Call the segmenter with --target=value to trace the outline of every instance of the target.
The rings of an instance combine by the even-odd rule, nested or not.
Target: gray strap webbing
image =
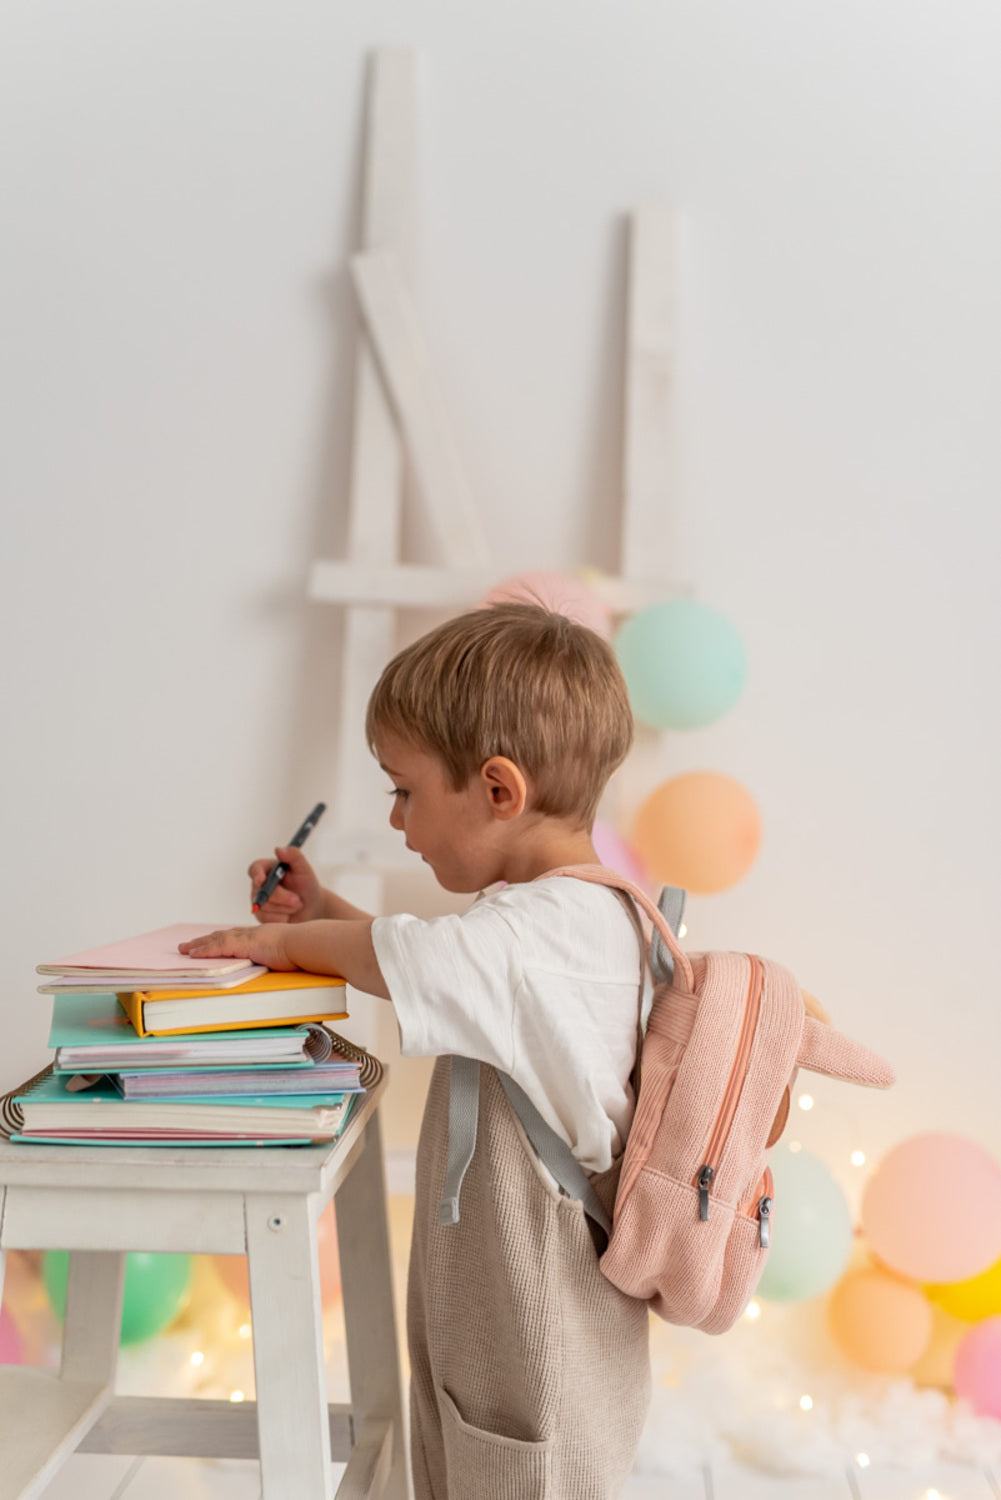
[[[611,1222],[586,1173],[574,1156],[569,1146],[553,1131],[521,1088],[509,1075],[498,1072],[499,1080],[539,1159],[570,1198],[582,1201],[586,1213],[601,1226],[607,1237],[611,1232]]]
[[[438,1210],[438,1223],[444,1227],[459,1222],[459,1200],[461,1185],[475,1149],[479,1098],[479,1061],[452,1056],[449,1099],[449,1141],[445,1180]],[[582,1202],[586,1213],[609,1235],[612,1225],[586,1174],[573,1155],[570,1147],[554,1132],[522,1090],[509,1076],[497,1069],[498,1078],[540,1161],[569,1196]],[[679,928],[685,905],[685,890],[665,886],[657,905],[676,934]],[[673,974],[673,958],[656,930],[649,958],[655,981],[669,980]]]
[[[463,1179],[474,1152],[477,1134],[479,1091],[479,1061],[453,1056],[451,1062],[449,1100],[449,1143],[444,1187],[438,1210],[439,1225],[455,1224],[459,1219],[459,1196]]]
[[[684,889],[665,886],[662,891],[657,904],[673,933],[677,936],[680,930],[686,902],[686,893]],[[658,930],[654,929],[650,953],[650,967],[654,981],[670,983],[673,978],[674,968],[674,959]]]

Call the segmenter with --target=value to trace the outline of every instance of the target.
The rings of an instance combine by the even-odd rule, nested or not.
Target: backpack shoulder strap
[[[655,982],[671,983],[674,975],[674,956],[665,943],[659,928],[655,928],[650,949],[649,960],[652,975]],[[658,907],[674,934],[680,938],[680,931],[685,909],[687,892],[683,889],[665,885],[658,900]]]
[[[536,879],[566,876],[608,886],[626,892],[652,921],[656,935],[651,957],[651,967],[662,957],[671,956],[671,975],[690,993],[694,992],[694,977],[691,963],[681,947],[671,922],[676,912],[678,927],[684,907],[685,893],[672,887],[664,888],[672,893],[667,912],[655,905],[649,896],[633,882],[600,864],[560,866],[545,872]],[[655,977],[661,976],[654,970]]]
[[[474,1153],[477,1132],[480,1064],[474,1059],[451,1057],[449,1096],[449,1143],[444,1185],[438,1211],[438,1223],[444,1227],[459,1222],[459,1203],[462,1181]],[[497,1075],[509,1101],[539,1159],[569,1197],[582,1201],[586,1213],[609,1235],[612,1229],[609,1218],[586,1174],[569,1147],[548,1124],[513,1078],[497,1069]],[[578,866],[549,871],[549,875],[569,875],[606,885],[631,896],[653,918],[655,933],[650,959],[654,979],[670,979],[676,957],[687,971],[691,990],[691,966],[674,936],[684,910],[685,892],[668,886],[663,892],[659,908],[634,884],[601,866]]]
[[[589,1176],[574,1156],[569,1146],[553,1131],[521,1088],[507,1075],[498,1070],[498,1076],[510,1103],[521,1123],[530,1142],[541,1162],[570,1197],[581,1200],[588,1216],[601,1227],[607,1238],[611,1233],[611,1222],[592,1185]],[[685,891],[667,887],[661,898],[660,911],[672,939],[680,922],[684,907]],[[651,966],[655,979],[670,978],[674,960],[660,936],[661,928],[659,923],[655,930],[655,946],[651,956]],[[658,973],[656,947],[658,941],[665,950],[671,967],[666,973]],[[630,882],[600,881],[628,894],[633,895]],[[637,1039],[642,1043],[642,1028]],[[641,934],[641,953],[644,948]]]

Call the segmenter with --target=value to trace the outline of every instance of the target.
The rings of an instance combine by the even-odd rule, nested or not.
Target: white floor
[[[1001,1424],[978,1419],[938,1391],[864,1375],[842,1364],[823,1332],[820,1303],[795,1309],[766,1308],[718,1341],[654,1322],[651,1331],[653,1398],[635,1469],[620,1500],[1001,1500]],[[203,1311],[190,1325],[183,1318],[164,1337],[122,1352],[118,1385],[120,1393],[220,1397],[237,1388],[253,1397],[252,1348],[244,1325],[235,1341],[232,1328],[246,1316],[223,1296],[214,1328]],[[260,1500],[261,1488],[257,1462],[74,1455],[44,1490],[44,1500]],[[402,1314],[412,1209],[409,1197],[395,1193],[389,1198],[396,1308]],[[349,1400],[343,1321],[337,1303],[325,1319],[329,1400]]]
[[[725,1464],[685,1479],[634,1475],[620,1500],[1001,1500],[1001,1486],[990,1472],[962,1466],[940,1465],[919,1474],[878,1464],[843,1476],[800,1478],[773,1475]],[[81,1455],[71,1458],[44,1492],[44,1500],[260,1500],[261,1493],[257,1463],[232,1461],[213,1463],[184,1459],[136,1459]],[[342,1471],[335,1469],[335,1484]]]

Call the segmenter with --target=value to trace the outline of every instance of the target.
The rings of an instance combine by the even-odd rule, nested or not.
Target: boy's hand
[[[282,926],[274,924],[266,927],[233,928],[217,931],[202,938],[179,944],[178,952],[193,957],[231,957],[246,958],[255,963],[276,971],[294,971],[298,966],[288,957],[286,932]]]
[[[251,884],[251,903],[267,876],[277,862],[283,862],[289,866],[288,872],[256,915],[257,921],[263,924],[298,922],[320,919],[326,916],[324,891],[313,869],[300,850],[295,847],[278,847],[275,852],[278,860],[257,859],[248,868]]]

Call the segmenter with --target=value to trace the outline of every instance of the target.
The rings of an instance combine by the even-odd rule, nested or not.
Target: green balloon
[[[850,1254],[853,1234],[851,1218],[845,1195],[825,1164],[809,1151],[792,1152],[786,1147],[778,1147],[772,1154],[770,1163],[774,1181],[774,1204],[771,1247],[756,1295],[766,1301],[793,1303],[811,1298],[830,1288],[842,1275]]]
[[[124,1345],[142,1342],[168,1327],[180,1312],[185,1300],[191,1276],[191,1256],[186,1254],[157,1254],[137,1252],[126,1255],[120,1343]],[[65,1251],[48,1251],[44,1257],[43,1280],[53,1309],[61,1321],[65,1313],[69,1254]]]
[[[614,647],[626,682],[634,715],[649,725],[662,728],[689,729],[705,726],[723,715],[737,702],[746,680],[747,662],[741,639],[732,624],[716,610],[692,600],[674,600],[651,606],[628,618],[615,637]]]

